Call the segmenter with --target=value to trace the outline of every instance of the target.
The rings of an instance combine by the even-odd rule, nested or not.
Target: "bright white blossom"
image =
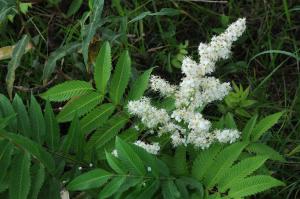
[[[146,150],[147,152],[155,155],[158,154],[158,153],[160,149],[160,147],[158,143],[148,144],[139,140],[134,143],[134,144]]]
[[[157,76],[152,76],[150,80],[150,86],[154,91],[158,92],[163,96],[175,98],[175,110],[169,111],[152,106],[149,98],[144,97],[136,101],[129,101],[128,108],[130,114],[138,116],[146,127],[153,130],[160,136],[169,132],[173,146],[186,145],[190,144],[203,149],[208,148],[213,142],[228,143],[234,143],[240,136],[240,132],[234,129],[216,130],[212,129],[211,122],[203,117],[199,110],[204,108],[208,104],[214,101],[223,99],[229,92],[231,88],[229,83],[221,83],[220,80],[214,77],[208,76],[215,71],[216,63],[220,60],[230,58],[232,43],[242,35],[246,28],[246,22],[245,18],[241,18],[230,25],[224,33],[213,37],[209,43],[200,43],[198,48],[199,56],[199,61],[195,61],[190,57],[184,57],[181,68],[184,76],[178,86],[172,85],[165,80]],[[160,146],[156,143],[152,145],[137,140],[135,144],[145,149],[150,153],[157,154]]]
[[[221,143],[232,143],[236,141],[240,136],[241,133],[238,131],[234,129],[226,129],[222,130],[217,130],[214,132],[215,136],[216,139]]]
[[[150,86],[152,90],[158,92],[163,96],[170,96],[174,94],[176,90],[176,86],[170,84],[165,80],[157,76],[153,75],[152,75],[150,79]]]

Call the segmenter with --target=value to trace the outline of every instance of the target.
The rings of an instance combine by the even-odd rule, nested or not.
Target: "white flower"
[[[142,141],[139,140],[134,143],[134,144],[146,150],[147,152],[155,155],[158,154],[158,153],[160,149],[160,147],[158,143],[148,144]]]
[[[239,139],[241,132],[237,131],[239,130],[231,129],[226,129],[224,130],[217,130],[214,132],[215,136],[215,140],[216,139],[221,143],[232,143],[236,141],[238,139]]]
[[[163,124],[167,123],[170,119],[168,113],[163,109],[158,109],[151,105],[150,103],[150,99],[145,97],[142,98],[142,99],[135,101],[129,101],[128,105],[128,109],[131,114],[136,115],[141,118],[142,123],[149,128],[153,128],[157,126],[159,124]]]
[[[155,91],[160,92],[162,96],[170,96],[174,94],[176,90],[176,86],[174,86],[170,84],[165,80],[157,76],[153,75],[152,75],[150,79],[150,85],[151,89]]]
[[[216,130],[211,130],[211,122],[203,117],[199,110],[201,110],[208,104],[214,101],[223,99],[229,92],[231,88],[229,83],[221,83],[220,80],[214,77],[207,76],[214,72],[216,64],[219,60],[228,58],[231,53],[232,43],[240,37],[245,30],[246,26],[246,20],[242,18],[230,25],[224,33],[213,37],[209,43],[200,43],[198,48],[199,56],[199,61],[196,61],[189,57],[184,57],[181,68],[184,76],[178,86],[171,85],[165,80],[157,76],[152,76],[150,80],[150,85],[153,90],[158,92],[163,96],[175,98],[175,110],[169,111],[163,109],[159,109],[151,105],[150,99],[145,97],[136,101],[129,101],[128,106],[128,110],[130,114],[138,116],[144,125],[150,129],[149,134],[157,133],[159,137],[164,134],[170,134],[171,141],[174,147],[181,145],[187,146],[189,144],[203,149],[208,148],[213,142],[230,143],[234,142],[240,137],[240,132],[234,129]],[[134,144],[146,149],[149,153],[157,154],[160,146],[156,143],[153,145],[138,141]]]
[[[116,149],[114,149],[111,153],[113,156],[118,157],[118,153]]]

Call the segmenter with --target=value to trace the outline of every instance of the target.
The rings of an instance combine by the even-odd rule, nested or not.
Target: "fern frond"
[[[251,174],[260,167],[262,166],[267,159],[267,157],[263,156],[253,156],[255,157],[250,157],[240,161],[240,162],[236,164],[225,172],[224,177],[220,179],[219,183],[218,184],[218,188],[223,192],[224,192],[234,183],[238,180],[243,178]]]
[[[44,93],[43,93],[39,96],[46,100],[57,102],[60,102],[68,100],[76,96],[81,96],[85,94],[89,93],[94,90],[91,84],[87,82],[83,81],[75,80],[71,80],[55,86],[51,88]]]
[[[231,188],[229,192],[229,196],[234,198],[250,196],[255,194],[269,189],[273,187],[279,186],[283,186],[284,184],[283,182],[276,179],[270,176],[264,175],[258,175],[256,176],[252,176],[238,181],[237,180],[235,184],[231,186]]]

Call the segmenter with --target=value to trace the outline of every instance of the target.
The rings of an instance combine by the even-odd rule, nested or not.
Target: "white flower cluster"
[[[148,144],[139,140],[134,143],[134,144],[146,150],[147,152],[155,155],[158,154],[158,153],[160,149],[160,147],[158,143]]]
[[[178,86],[171,85],[165,80],[157,76],[152,76],[150,80],[150,85],[152,90],[158,92],[163,96],[175,98],[175,109],[170,114],[164,109],[158,109],[151,105],[150,99],[145,97],[136,101],[130,101],[128,104],[129,113],[140,117],[144,125],[149,128],[157,131],[159,136],[165,133],[169,133],[174,146],[191,144],[202,149],[209,147],[213,142],[228,143],[234,143],[240,136],[240,132],[234,129],[216,130],[211,130],[211,122],[205,119],[199,111],[199,108],[204,108],[207,104],[217,100],[221,100],[227,95],[231,88],[229,83],[221,83],[218,78],[206,76],[215,71],[215,66],[218,60],[229,58],[231,51],[232,43],[238,39],[246,29],[246,20],[243,17],[229,26],[226,31],[218,36],[214,36],[209,44],[200,43],[198,50],[200,58],[198,63],[189,57],[184,58],[181,69],[184,75],[181,82]],[[158,145],[153,146],[137,141],[138,145],[152,152],[159,152]]]

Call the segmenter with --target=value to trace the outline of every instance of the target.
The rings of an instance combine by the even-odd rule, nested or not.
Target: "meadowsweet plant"
[[[226,143],[232,143],[239,139],[241,134],[237,129],[212,129],[211,122],[204,117],[201,112],[206,105],[214,101],[223,99],[229,92],[231,88],[229,83],[223,83],[218,79],[210,75],[215,71],[216,63],[220,60],[230,58],[232,44],[242,35],[246,28],[246,18],[241,18],[229,26],[225,32],[217,36],[214,36],[208,44],[201,42],[198,48],[199,57],[199,61],[195,61],[190,57],[184,57],[181,68],[184,76],[179,85],[172,85],[162,78],[153,75],[150,79],[150,86],[153,91],[157,92],[163,97],[171,97],[175,99],[175,109],[170,112],[164,109],[160,109],[153,106],[149,98],[143,96],[140,100],[129,101],[128,108],[130,114],[138,116],[146,127],[153,130],[149,132],[157,132],[158,136],[169,133],[172,143],[174,147],[181,145],[187,146],[189,144],[202,149],[206,149],[215,142]],[[147,150],[148,152],[156,154],[158,151],[158,146],[155,142],[155,146],[138,141],[135,144]]]

